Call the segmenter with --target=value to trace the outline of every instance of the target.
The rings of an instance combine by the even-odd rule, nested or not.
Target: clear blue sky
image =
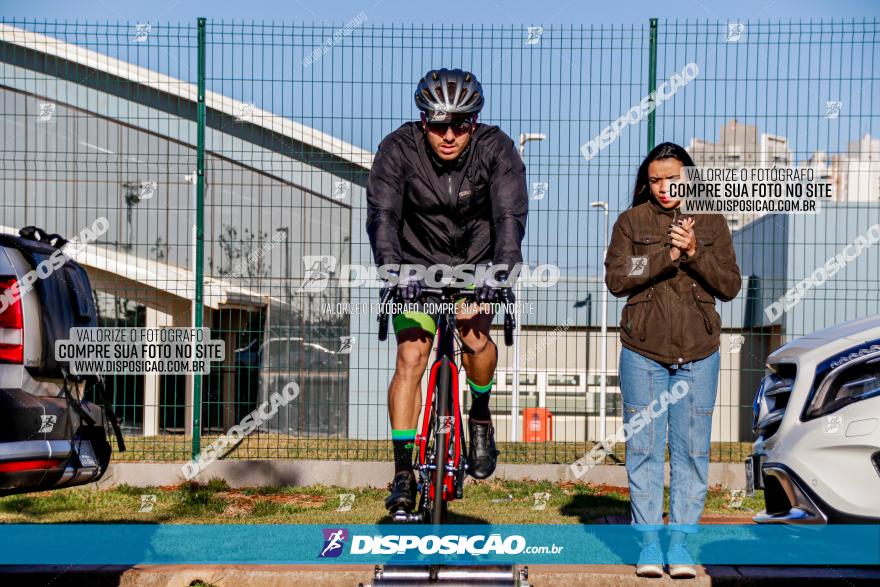
[[[548,199],[531,203],[526,255],[532,263],[554,262],[570,271],[596,273],[601,265],[602,221],[589,202],[609,200],[613,219],[627,204],[633,173],[645,149],[645,123],[628,128],[613,145],[587,164],[578,148],[646,94],[646,28],[649,17],[661,18],[658,80],[665,80],[692,59],[699,63],[702,76],[657,111],[657,139],[687,144],[693,137],[716,140],[719,126],[732,118],[758,126],[760,131],[786,136],[798,162],[820,149],[835,153],[866,132],[880,137],[880,79],[875,72],[880,60],[880,47],[869,33],[814,35],[809,24],[790,28],[799,34],[797,44],[769,25],[749,43],[718,43],[719,25],[734,20],[759,24],[871,18],[880,17],[880,2],[865,0],[624,1],[460,1],[426,2],[394,0],[322,1],[306,0],[240,1],[154,0],[150,1],[82,0],[62,2],[0,0],[3,18],[69,22],[153,23],[150,43],[130,44],[128,27],[34,25],[30,28],[190,81],[196,79],[192,35],[179,35],[174,22],[191,27],[199,15],[218,22],[306,24],[275,36],[254,31],[254,37],[231,26],[209,26],[208,88],[320,129],[369,150],[400,123],[415,118],[412,96],[413,81],[431,66],[460,66],[477,72],[489,97],[482,120],[498,125],[514,138],[521,132],[546,131],[548,140],[529,145],[526,155],[530,181],[549,182]],[[369,20],[314,65],[301,66],[301,59],[333,34],[335,28],[363,12]],[[539,45],[524,45],[522,36],[524,25],[552,25]],[[823,116],[827,100],[841,100],[845,106],[840,118],[827,121]],[[665,19],[705,23],[701,33],[663,23]],[[601,32],[565,33],[581,26],[603,25]],[[401,23],[426,27],[390,27]]]
[[[648,17],[710,19],[763,19],[842,18],[880,15],[880,3],[874,0],[738,0],[734,2],[711,0],[685,0],[661,2],[644,0],[615,2],[580,0],[507,2],[499,0],[478,1],[446,0],[431,2],[404,0],[246,0],[153,0],[149,1],[81,0],[63,2],[42,0],[0,0],[5,17],[95,20],[143,20],[151,22],[186,21],[201,16],[226,19],[325,22],[342,22],[363,11],[374,22],[423,24],[436,22],[490,24],[576,24],[641,22]]]

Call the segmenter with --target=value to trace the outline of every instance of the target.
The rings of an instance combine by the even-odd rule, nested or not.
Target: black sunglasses
[[[457,120],[450,122],[426,122],[427,127],[430,132],[442,136],[446,134],[450,127],[456,136],[469,132],[475,124],[473,118],[466,118],[464,119]]]

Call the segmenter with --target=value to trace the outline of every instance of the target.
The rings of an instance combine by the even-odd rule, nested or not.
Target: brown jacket
[[[731,237],[724,217],[716,214],[693,215],[697,246],[695,255],[689,258],[685,252],[674,262],[670,256],[669,224],[684,217],[678,209],[665,210],[652,199],[622,213],[615,223],[605,263],[607,288],[616,297],[629,296],[621,317],[621,343],[627,348],[663,364],[681,364],[704,358],[717,350],[720,344],[721,319],[715,308],[715,298],[728,302],[737,295],[741,286],[741,277]]]

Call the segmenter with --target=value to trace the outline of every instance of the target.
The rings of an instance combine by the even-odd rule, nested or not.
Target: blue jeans
[[[668,429],[670,460],[670,523],[674,529],[689,533],[695,532],[703,508],[707,488],[712,415],[715,402],[721,354],[717,351],[703,359],[679,365],[664,365],[623,347],[620,357],[619,377],[623,401],[624,430],[629,429],[626,439],[626,466],[629,482],[632,522],[637,530],[654,531],[661,528],[664,502],[664,465]]]

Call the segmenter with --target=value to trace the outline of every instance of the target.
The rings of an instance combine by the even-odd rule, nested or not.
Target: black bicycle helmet
[[[445,69],[429,70],[419,82],[414,97],[417,108],[427,114],[430,121],[441,122],[454,115],[479,113],[484,105],[484,98],[481,85],[474,74],[460,69]]]

